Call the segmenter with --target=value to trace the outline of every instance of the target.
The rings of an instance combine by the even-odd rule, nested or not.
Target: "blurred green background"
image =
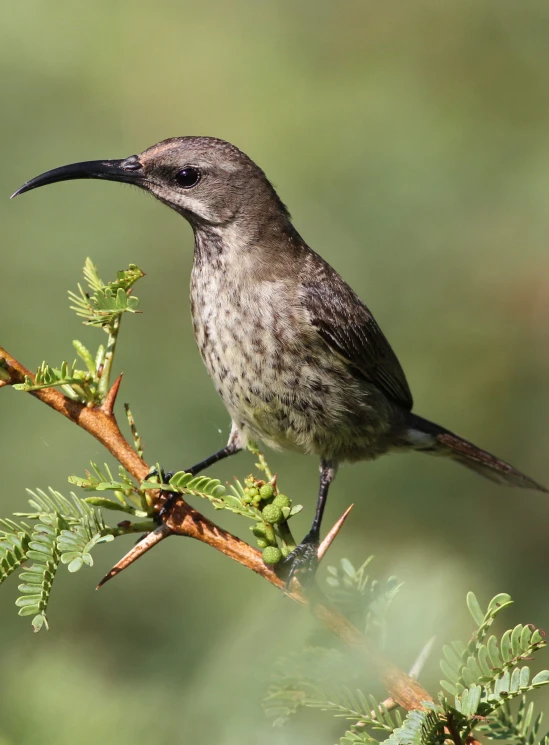
[[[1,188],[0,343],[29,367],[73,358],[72,338],[96,345],[102,333],[84,329],[69,311],[65,292],[77,284],[86,255],[93,257],[105,279],[134,261],[148,274],[138,287],[143,316],[125,318],[116,369],[125,371],[121,400],[130,401],[146,445],[145,458],[177,469],[198,461],[226,443],[228,418],[195,350],[189,315],[188,284],[192,258],[192,232],[182,219],[136,190],[104,182],[64,183],[8,202],[9,194],[30,177],[55,166],[79,160],[125,157],[169,136],[204,133],[233,141],[263,167],[290,208],[303,237],[334,265],[368,303],[400,357],[415,396],[416,410],[486,447],[545,484],[549,483],[549,250],[549,7],[536,1],[388,2],[308,0],[169,1],[96,0],[92,3],[29,0],[3,4],[0,12]],[[319,712],[278,731],[265,722],[258,703],[276,655],[304,645],[315,623],[260,579],[198,542],[171,539],[97,594],[95,583],[132,542],[124,538],[96,552],[96,565],[74,577],[62,572],[51,601],[49,631],[33,636],[28,620],[16,616],[17,579],[8,582],[0,595],[0,744],[5,745],[125,743],[331,743],[344,725]],[[549,502],[542,494],[503,489],[449,463],[415,454],[341,469],[325,517],[328,526],[351,501],[357,506],[332,550],[332,563],[346,555],[357,564],[374,552],[377,575],[399,574],[406,584],[393,610],[393,657],[406,668],[432,632],[442,641],[470,634],[463,596],[472,588],[484,604],[495,592],[509,591],[518,602],[508,621],[549,625],[547,538]],[[68,489],[66,477],[105,455],[92,438],[29,397],[2,389],[0,402],[3,515],[24,507],[26,486]],[[299,534],[308,528],[317,487],[317,463],[298,456],[273,455],[284,491],[302,495],[307,510],[293,522]],[[223,479],[250,472],[253,460],[245,453],[208,472]],[[246,522],[215,514],[224,526],[246,535]],[[437,691],[436,654],[424,682]]]

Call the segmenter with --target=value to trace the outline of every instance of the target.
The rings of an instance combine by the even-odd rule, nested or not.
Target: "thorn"
[[[114,382],[109,391],[101,407],[104,413],[109,416],[112,416],[115,403],[121,383],[123,374],[121,373]]]
[[[158,543],[172,534],[172,530],[164,523],[147,535],[132,548],[110,571],[100,582],[95,589],[98,589],[111,579],[122,571],[127,568],[145,553]]]
[[[420,652],[416,660],[413,664],[408,674],[411,678],[418,679],[421,672],[432,650],[434,644],[436,640],[436,636],[432,636],[424,646]]]
[[[351,504],[327,534],[319,547],[317,555],[319,563],[320,562],[330,547],[344,523],[347,517],[355,504]]]

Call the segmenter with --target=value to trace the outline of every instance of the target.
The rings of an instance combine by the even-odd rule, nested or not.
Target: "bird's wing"
[[[390,345],[370,312],[354,292],[332,268],[314,253],[312,259],[301,275],[302,302],[316,331],[329,346],[352,365],[363,377],[383,391],[386,396],[407,410],[411,410],[413,405],[412,395],[402,368]]]

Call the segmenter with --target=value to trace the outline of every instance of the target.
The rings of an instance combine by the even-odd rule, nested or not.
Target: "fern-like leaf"
[[[130,294],[130,288],[145,274],[135,265],[131,264],[128,270],[118,272],[116,281],[104,285],[91,261],[87,258],[84,270],[84,275],[93,293],[86,293],[79,283],[77,292],[69,292],[69,298],[72,304],[71,308],[76,314],[84,319],[84,324],[99,327],[111,327],[124,312],[136,313],[139,300]]]
[[[60,535],[58,541],[58,546],[61,553],[61,559],[62,563],[67,564],[69,572],[76,572],[85,564],[89,566],[93,566],[93,559],[90,553],[93,547],[103,542],[113,541],[114,536],[110,534],[105,534],[102,532],[93,532],[92,528],[87,519],[84,519],[82,523],[69,530],[63,530]]]
[[[52,587],[52,583],[60,561],[60,555],[57,545],[57,540],[66,523],[59,514],[41,514],[37,524],[34,529],[29,542],[26,557],[34,562],[31,566],[25,567],[20,576],[22,583],[18,586],[21,596],[15,601],[21,616],[34,616],[32,623],[35,632],[39,631],[43,626],[48,627],[46,616],[46,611]]]
[[[469,609],[478,626],[468,646],[458,642],[443,647],[444,659],[439,663],[446,678],[441,683],[444,689],[455,696],[460,696],[465,690],[478,685],[490,685],[510,670],[516,667],[520,660],[528,659],[533,653],[546,645],[542,632],[533,626],[520,624],[504,633],[499,642],[495,635],[488,636],[488,631],[497,614],[512,603],[510,596],[502,593],[494,597],[488,607],[487,611],[483,613],[473,593],[468,593],[467,600]]]
[[[329,566],[327,580],[330,598],[339,609],[353,621],[363,627],[366,634],[375,636],[379,644],[383,646],[386,636],[387,615],[391,605],[402,585],[396,577],[392,576],[385,580],[371,579],[366,570],[373,559],[371,555],[357,570],[348,559],[342,559],[339,567]]]
[[[505,740],[512,745],[534,745],[538,740],[538,733],[544,716],[541,712],[534,718],[534,701],[528,704],[526,696],[522,695],[516,714],[512,711],[511,704],[507,701],[478,726],[478,731],[490,739]]]
[[[61,555],[61,562],[68,565],[69,572],[76,572],[85,564],[91,567],[94,563],[90,552],[92,548],[100,543],[112,541],[114,536],[106,532],[106,528],[101,514],[96,511],[90,511],[90,513],[83,516],[80,522],[67,529],[62,530],[58,539],[58,548]]]
[[[52,367],[44,361],[38,368],[33,381],[29,376],[25,376],[23,383],[15,384],[13,388],[26,392],[30,392],[59,386],[67,396],[73,400],[84,402],[95,402],[97,390],[97,382],[93,375],[90,371],[77,370],[75,361],[70,365],[64,361],[59,368]]]
[[[21,523],[19,524],[9,519],[2,519],[0,522],[0,584],[4,581],[26,561],[30,541],[32,532],[28,525]]]
[[[379,745],[379,741],[375,738],[365,731],[348,730],[339,740],[339,745]]]
[[[444,723],[438,710],[434,708],[435,709],[415,710],[409,712],[400,727],[396,728],[388,738],[384,740],[382,745],[433,745],[442,744],[447,736],[444,730]]]
[[[147,490],[160,488],[173,493],[188,494],[204,498],[211,502],[215,509],[225,509],[257,521],[260,517],[259,511],[243,502],[238,493],[228,494],[225,488],[218,479],[213,479],[206,476],[197,476],[184,472],[177,472],[172,476],[167,484],[161,484],[150,481],[142,481],[141,488]]]

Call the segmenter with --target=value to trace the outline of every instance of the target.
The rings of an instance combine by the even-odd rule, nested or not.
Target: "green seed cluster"
[[[273,485],[256,479],[252,476],[248,476],[244,481],[245,485],[243,500],[246,504],[251,504],[259,509],[262,502],[266,502],[271,500],[275,495],[275,489]]]
[[[275,487],[270,483],[254,479],[251,475],[244,480],[245,485],[243,501],[261,511],[262,520],[257,522],[251,529],[256,539],[258,548],[262,549],[264,563],[272,565],[277,564],[283,557],[283,552],[278,548],[274,526],[286,520],[289,516],[292,504],[290,499],[285,495],[276,493]]]

